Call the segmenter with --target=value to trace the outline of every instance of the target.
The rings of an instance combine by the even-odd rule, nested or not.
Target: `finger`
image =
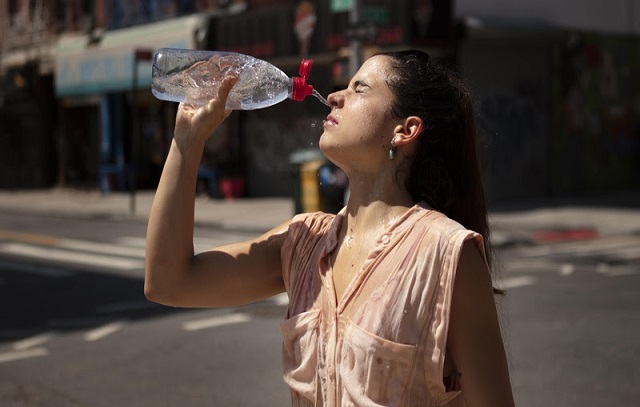
[[[219,88],[218,93],[218,98],[221,100],[227,101],[226,100],[231,90],[238,80],[238,77],[229,75],[224,78]]]
[[[187,112],[193,111],[197,109],[197,108],[195,105],[181,102],[179,105],[178,110],[181,110]]]

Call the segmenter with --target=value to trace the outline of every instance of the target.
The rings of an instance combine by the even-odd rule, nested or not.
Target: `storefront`
[[[55,111],[55,101],[53,93],[53,80],[51,72],[43,72],[41,65],[36,59],[21,64],[3,68],[3,73],[0,77],[0,188],[42,188],[52,186],[56,180]]]
[[[95,38],[87,35],[62,36],[57,43],[55,67],[55,93],[59,101],[61,167],[64,183],[73,186],[99,186],[103,191],[128,189],[133,153],[137,152],[136,183],[140,188],[156,184],[171,137],[176,108],[176,104],[162,103],[152,97],[150,90],[151,79],[150,54],[156,49],[162,47],[195,48],[205,45],[198,42],[208,28],[209,20],[207,16],[193,15],[129,28],[109,31]],[[139,123],[138,129],[134,132],[134,123]],[[137,146],[132,145],[135,135]]]

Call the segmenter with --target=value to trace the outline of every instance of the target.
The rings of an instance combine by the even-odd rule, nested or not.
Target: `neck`
[[[370,177],[354,176],[350,173],[350,196],[347,205],[345,220],[342,226],[343,232],[354,233],[364,237],[368,233],[374,233],[379,229],[385,229],[396,219],[416,203],[411,197],[402,184],[397,182],[394,176]]]

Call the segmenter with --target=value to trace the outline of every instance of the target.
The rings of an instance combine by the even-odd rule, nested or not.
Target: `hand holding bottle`
[[[232,111],[225,108],[228,96],[232,88],[239,79],[234,76],[228,75],[223,79],[218,90],[217,97],[213,98],[206,104],[199,106],[181,103],[178,109],[174,133],[174,138],[181,150],[193,148],[203,148],[204,144],[208,138],[220,125]]]

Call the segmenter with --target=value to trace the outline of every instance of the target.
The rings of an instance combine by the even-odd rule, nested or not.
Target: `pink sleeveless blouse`
[[[447,391],[443,383],[443,373],[451,300],[456,269],[464,242],[471,238],[484,254],[482,235],[466,229],[439,212],[427,209],[419,203],[409,210],[380,236],[376,236],[376,246],[346,289],[342,298],[337,301],[329,255],[337,246],[343,211],[337,215],[321,213],[296,215],[290,226],[281,254],[285,285],[290,301],[286,319],[280,325],[283,341],[284,380],[290,386],[293,407],[324,406],[329,407],[404,406],[465,406],[461,391]]]

